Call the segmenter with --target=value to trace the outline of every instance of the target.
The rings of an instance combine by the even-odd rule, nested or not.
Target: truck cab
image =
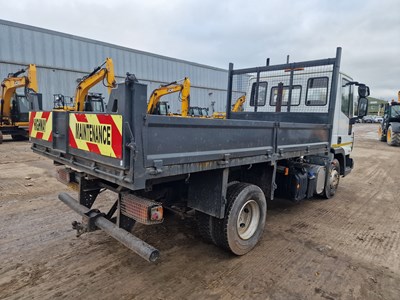
[[[355,124],[357,119],[361,118],[367,114],[367,101],[366,97],[369,96],[369,88],[363,84],[356,82],[349,76],[344,73],[339,73],[339,81],[335,111],[335,116],[333,124],[333,130],[331,140],[331,148],[335,156],[344,167],[341,173],[344,176],[350,172],[354,164],[350,155],[353,149],[354,139],[353,125]],[[358,100],[362,99],[361,102]]]
[[[329,96],[332,92],[332,72],[324,70],[311,71],[306,68],[300,68],[292,71],[295,75],[291,83],[289,70],[285,70],[285,73],[279,74],[275,73],[271,75],[259,77],[258,92],[256,88],[257,82],[257,76],[250,76],[246,92],[246,100],[244,103],[244,111],[248,112],[291,113],[294,118],[296,114],[308,113],[306,116],[310,121],[317,120],[324,114],[329,113]],[[334,118],[331,133],[330,146],[335,158],[339,160],[341,168],[340,173],[343,176],[347,175],[353,167],[353,160],[349,157],[353,147],[354,138],[352,126],[357,119],[363,117],[366,113],[366,98],[369,94],[369,88],[364,85],[354,81],[352,78],[344,73],[340,72],[338,78],[338,83],[335,87],[336,100],[333,114]],[[278,103],[279,86],[281,86],[281,101]],[[356,86],[362,86],[361,90],[357,91]],[[365,99],[359,104],[361,98]],[[241,94],[237,91],[236,96]],[[358,105],[362,106],[361,110]]]

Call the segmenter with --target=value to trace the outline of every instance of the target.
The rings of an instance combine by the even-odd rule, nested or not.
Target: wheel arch
[[[345,152],[343,148],[332,148],[331,151],[333,154],[334,155],[334,159],[336,159],[339,161],[340,167],[340,175],[344,176],[345,174],[346,163],[345,156]]]

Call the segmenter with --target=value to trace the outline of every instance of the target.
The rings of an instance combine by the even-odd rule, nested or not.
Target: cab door
[[[350,153],[352,148],[353,140],[352,125],[350,121],[355,115],[356,111],[355,106],[357,104],[354,98],[354,85],[350,84],[350,80],[342,75],[340,79],[340,91],[338,99],[341,102],[337,106],[340,110],[338,114],[336,130],[336,140],[331,141],[334,146],[343,148],[346,155]]]

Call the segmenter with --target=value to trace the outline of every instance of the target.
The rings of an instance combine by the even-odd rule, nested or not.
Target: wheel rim
[[[339,173],[337,169],[333,169],[331,170],[330,179],[330,185],[331,189],[336,189],[339,183]]]
[[[237,228],[238,234],[241,239],[246,240],[252,237],[256,231],[258,227],[260,220],[260,209],[259,205],[256,201],[252,200],[248,200],[242,207],[239,213],[237,221]]]
[[[391,142],[391,130],[388,130],[387,135],[387,141],[390,142]]]

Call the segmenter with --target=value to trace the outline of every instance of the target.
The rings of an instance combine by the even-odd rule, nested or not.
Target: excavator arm
[[[161,86],[153,91],[150,97],[147,108],[147,114],[154,114],[156,109],[157,105],[162,97],[168,94],[177,92],[181,92],[181,99],[182,103],[181,112],[181,116],[187,117],[189,109],[190,101],[190,82],[189,78],[185,77],[180,85],[177,81]]]
[[[246,95],[242,95],[244,96],[239,97],[236,101],[232,109],[232,112],[239,112],[243,110],[243,105],[246,99]]]
[[[116,88],[116,84],[113,63],[111,58],[107,58],[104,63],[96,68],[89,74],[82,79],[79,83],[76,89],[75,96],[75,107],[68,110],[83,111],[84,109],[84,103],[90,89],[97,84],[102,81],[104,82],[108,89],[108,93],[110,93],[112,88]]]
[[[232,109],[232,112],[239,112],[243,111],[243,104],[244,104],[246,99],[246,95],[242,95],[244,96],[239,97],[235,102]],[[224,112],[215,112],[212,114],[212,118],[219,119],[225,119],[226,117],[226,113]]]
[[[36,74],[36,67],[34,64],[30,64],[27,68],[16,71],[18,72],[8,74],[8,77],[3,80],[1,84],[2,91],[1,95],[0,104],[0,120],[2,123],[4,119],[9,119],[11,112],[11,101],[17,89],[23,87],[27,90],[31,90],[36,93],[38,92],[38,86]],[[27,75],[19,77],[20,75],[25,73],[26,71]]]

